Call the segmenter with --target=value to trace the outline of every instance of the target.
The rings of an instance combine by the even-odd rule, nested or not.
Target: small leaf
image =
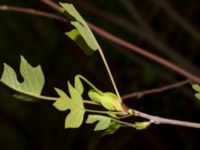
[[[150,124],[150,122],[149,121],[146,121],[142,122],[134,122],[136,123],[132,126],[138,130],[146,129]]]
[[[200,93],[200,85],[196,84],[192,84],[192,88],[196,91]]]
[[[117,111],[123,111],[123,109],[120,102],[118,100],[117,96],[113,93],[110,92],[100,93],[97,92],[93,89],[89,91],[88,94],[89,98],[94,101],[101,104],[102,106],[108,110],[112,110],[112,111],[116,110]]]
[[[86,54],[90,55],[97,50],[101,48],[100,47],[95,38],[92,32],[85,21],[81,16],[79,13],[72,4],[66,3],[60,3],[63,9],[62,8],[62,12],[68,16],[70,18],[72,18],[71,24],[76,28],[72,30],[71,31],[66,33],[67,37],[68,36],[79,45],[79,47],[83,49]]]
[[[65,123],[65,128],[79,128],[82,123],[84,118],[85,108],[84,110],[83,100],[79,91],[72,87],[70,83],[68,81],[68,86],[71,98],[69,98],[66,94],[66,93],[59,89],[55,89],[59,96],[60,96],[53,105],[59,110],[61,111],[65,111],[69,109],[70,111],[70,113],[66,116]]]
[[[89,115],[86,121],[86,123],[90,124],[98,121],[98,122],[95,127],[94,130],[97,131],[104,130],[108,128],[111,122],[111,118],[106,116],[98,115]]]
[[[107,131],[106,129],[101,136],[104,136],[112,134],[116,132],[121,126],[119,123],[112,121],[108,128],[107,127]]]
[[[23,56],[21,56],[20,71],[21,74],[23,78],[23,82],[19,82],[17,79],[17,76],[15,72],[11,67],[4,63],[4,68],[3,73],[1,78],[1,82],[5,84],[5,85],[22,94],[35,97],[40,96],[41,93],[45,82],[44,76],[42,70],[40,66],[34,67],[33,67],[25,60]]]
[[[77,75],[75,78],[75,89],[79,91],[81,95],[83,94],[84,90],[84,88],[80,79]]]
[[[195,96],[199,101],[200,99],[200,93],[196,93]]]

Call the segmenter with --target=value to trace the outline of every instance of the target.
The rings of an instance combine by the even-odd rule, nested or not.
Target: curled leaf
[[[69,3],[60,3],[60,4],[62,7],[62,12],[70,18],[72,19],[71,23],[74,28],[74,29],[66,33],[66,35],[74,41],[86,54],[90,55],[97,50],[100,49],[99,45],[94,36],[92,32],[85,21],[73,5]]]

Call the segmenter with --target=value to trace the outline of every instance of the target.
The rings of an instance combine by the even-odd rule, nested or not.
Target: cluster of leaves
[[[200,100],[200,85],[196,84],[193,84],[192,87],[197,93],[195,95],[196,98]]]
[[[65,111],[70,110],[70,113],[66,116],[65,123],[65,128],[77,128],[81,126],[84,120],[84,116],[87,111],[89,114],[85,122],[89,124],[97,122],[97,123],[94,129],[96,131],[105,130],[103,135],[111,134],[115,132],[119,128],[122,126],[133,127],[137,129],[143,129],[147,127],[149,123],[148,122],[134,123],[129,123],[120,120],[133,115],[133,112],[131,110],[127,111],[124,110],[120,102],[115,94],[110,92],[103,92],[96,88],[94,85],[81,75],[76,75],[74,85],[73,87],[69,81],[68,84],[68,88],[70,96],[69,96],[62,90],[56,87],[55,90],[60,97],[49,97],[41,95],[44,86],[45,80],[42,70],[40,66],[32,67],[21,55],[20,72],[23,78],[23,82],[19,82],[17,79],[17,76],[13,68],[8,65],[4,62],[4,70],[0,81],[4,84],[19,93],[14,96],[21,100],[35,101],[37,99],[52,100],[56,100],[53,104],[54,107],[61,111]],[[84,87],[81,81],[85,81],[91,88],[88,93],[90,100],[84,100],[82,97],[84,91]],[[86,109],[84,104],[91,104],[103,107],[103,110],[98,108],[96,110]]]

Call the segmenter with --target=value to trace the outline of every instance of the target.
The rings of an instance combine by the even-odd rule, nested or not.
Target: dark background
[[[34,103],[19,101],[12,97],[13,91],[1,84],[0,87],[0,150],[25,150],[29,149],[56,150],[72,149],[89,150],[122,150],[126,149],[173,150],[177,149],[188,150],[196,150],[200,149],[199,139],[200,137],[200,131],[196,129],[166,125],[152,126],[146,130],[140,131],[129,128],[123,128],[118,130],[115,134],[100,138],[101,132],[93,132],[93,125],[83,125],[78,129],[64,129],[64,118],[68,112],[59,112],[53,107],[51,102],[42,101]],[[195,74],[200,76],[199,59],[200,38],[199,5],[199,0],[128,0],[109,0],[92,1],[86,0],[74,1],[75,6],[85,18],[95,24],[109,32],[163,57],[185,68]],[[34,66],[41,64],[46,78],[46,83],[43,91],[43,95],[51,95],[56,96],[53,87],[66,89],[67,81],[73,81],[75,74],[82,74],[104,91],[113,90],[107,74],[98,53],[88,57],[63,33],[71,28],[69,25],[62,22],[42,17],[5,11],[0,11],[0,73],[2,74],[4,61],[18,71],[21,54]],[[117,83],[121,96],[130,92],[143,90],[158,87],[184,79],[183,77],[160,65],[152,61],[127,50],[97,35],[97,38],[103,49]],[[132,98],[126,102],[129,106],[153,115],[189,121],[200,122],[200,102],[194,98],[194,92],[189,84],[182,87],[162,93],[149,95],[145,96],[140,99]],[[56,13],[56,12],[45,5],[38,0],[29,0],[25,1],[17,0],[0,0],[0,5],[12,5],[24,7],[29,7]]]

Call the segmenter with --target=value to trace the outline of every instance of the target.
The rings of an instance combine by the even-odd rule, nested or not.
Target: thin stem
[[[111,117],[112,120],[123,125],[130,126],[128,127],[133,127],[134,124],[123,121],[112,118]]]
[[[141,98],[143,96],[151,94],[159,93],[169,90],[182,86],[191,82],[188,78],[187,80],[185,80],[171,84],[163,86],[164,87],[155,88],[147,90],[136,92],[127,94],[123,96],[122,97],[123,101],[124,100],[135,97]]]
[[[103,53],[102,49],[99,49],[99,53],[100,53],[102,59],[107,71],[111,81],[114,89],[119,101],[122,102],[122,100],[118,90],[115,82],[110,69],[108,64]]]

